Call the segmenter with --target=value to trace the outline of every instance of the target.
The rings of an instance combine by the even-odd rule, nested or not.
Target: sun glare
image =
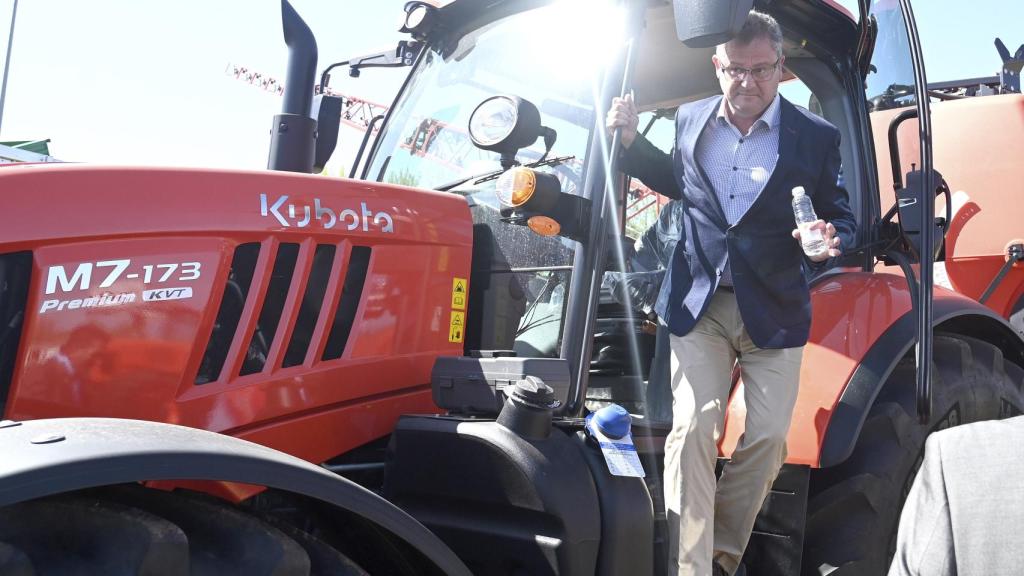
[[[539,28],[537,38],[549,47],[553,53],[572,57],[564,71],[575,77],[590,76],[606,67],[622,46],[625,36],[626,12],[619,3],[611,0],[562,0],[552,5],[551,9],[543,12],[544,16]]]

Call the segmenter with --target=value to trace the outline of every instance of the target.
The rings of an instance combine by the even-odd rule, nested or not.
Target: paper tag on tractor
[[[618,439],[612,439],[603,434],[592,421],[587,423],[588,430],[591,435],[598,443],[603,454],[610,473],[615,476],[634,477],[645,477],[645,472],[641,463],[630,433]]]

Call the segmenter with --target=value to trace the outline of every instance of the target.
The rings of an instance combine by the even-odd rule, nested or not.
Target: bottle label
[[[802,247],[805,254],[812,257],[817,257],[824,253],[828,250],[823,234],[820,229],[811,228],[812,223],[802,223],[799,226]]]
[[[799,225],[802,242],[806,244],[813,242],[820,242],[824,239],[821,231],[815,228],[811,228],[812,223],[802,223]]]

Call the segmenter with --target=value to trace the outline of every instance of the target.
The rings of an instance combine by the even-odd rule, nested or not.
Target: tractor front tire
[[[329,544],[314,535],[296,527],[202,494],[183,492],[165,492],[133,485],[81,491],[0,507],[0,574],[30,576],[103,574],[108,576],[165,575],[220,575],[313,576],[323,575],[366,576],[366,572]]]
[[[1021,386],[1024,381],[1024,369],[1004,359],[1000,350],[987,342],[964,336],[936,333],[932,369],[933,394],[932,419],[927,425],[919,424],[916,414],[914,358],[909,356],[903,359],[888,378],[868,414],[852,454],[846,461],[834,467],[813,471],[811,476],[802,572],[805,576],[873,576],[886,574],[894,552],[900,513],[923,457],[925,439],[931,432],[973,421],[1000,419],[1020,414],[1024,404]]]

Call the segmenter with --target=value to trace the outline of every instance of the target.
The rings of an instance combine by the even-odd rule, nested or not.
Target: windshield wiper
[[[443,191],[448,191],[454,188],[472,180],[475,185],[495,179],[502,175],[507,170],[503,169],[493,171],[474,175],[453,181],[434,188],[434,190]],[[545,166],[552,166],[564,163],[575,158],[575,155],[567,155],[539,161],[524,165],[525,167],[530,168]]]

